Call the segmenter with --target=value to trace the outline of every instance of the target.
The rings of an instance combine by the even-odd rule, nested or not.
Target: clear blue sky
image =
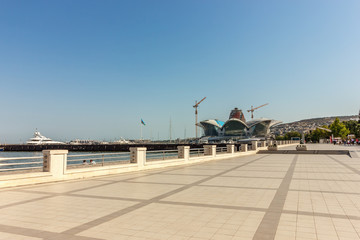
[[[114,1],[63,1],[32,1],[2,0],[0,4],[0,73],[1,103],[0,142],[14,143],[28,140],[36,128],[45,135],[57,140],[85,139],[112,140],[120,138],[140,138],[140,118],[148,124],[142,129],[145,138],[169,138],[169,123],[172,119],[172,137],[184,137],[185,128],[187,137],[195,136],[193,102],[207,96],[199,109],[199,120],[214,118],[226,120],[231,109],[235,107],[245,110],[266,103],[270,104],[255,112],[255,117],[264,117],[289,122],[316,117],[357,114],[360,107],[359,93],[360,85],[360,0],[336,1],[331,0],[317,1],[310,0],[298,1],[213,1],[209,0],[153,1],[144,0]],[[251,116],[246,112],[247,120]]]

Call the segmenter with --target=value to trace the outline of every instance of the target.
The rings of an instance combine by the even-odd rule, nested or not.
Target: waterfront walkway
[[[85,240],[100,239],[128,239],[132,240],[149,239],[173,240],[182,239],[196,240],[213,239],[225,240],[230,239],[279,239],[290,240],[294,239],[345,240],[360,239],[360,158],[351,158],[346,155],[257,154],[249,156],[209,162],[195,165],[167,168],[73,181],[4,189],[0,190],[0,239],[24,239],[28,240],[47,239]],[[348,147],[328,145],[310,145],[309,149],[351,149],[360,152],[359,147]]]

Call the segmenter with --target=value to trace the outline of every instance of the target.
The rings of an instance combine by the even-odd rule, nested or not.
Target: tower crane
[[[196,138],[199,136],[197,136],[198,134],[197,128],[198,116],[198,111],[197,109],[200,103],[206,99],[206,97],[204,97],[204,98],[199,101],[200,102],[195,101],[195,105],[193,106],[195,109],[195,126]]]
[[[255,108],[254,109],[252,105],[250,110],[246,110],[249,112],[251,112],[251,119],[253,119],[253,113],[255,110],[260,108],[269,104],[270,103],[265,103],[267,104],[264,104]]]

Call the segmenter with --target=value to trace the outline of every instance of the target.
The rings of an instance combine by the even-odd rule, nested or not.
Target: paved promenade
[[[9,239],[13,240],[62,239],[66,240],[123,239],[135,240],[146,239],[194,240],[215,239],[221,240],[234,239],[240,240],[247,239],[284,239],[353,240],[360,239],[360,158],[353,158],[343,155],[319,155],[259,154],[250,156],[210,162],[194,165],[123,174],[73,181],[14,188],[0,190],[0,239]],[[352,149],[360,152],[360,148],[328,145],[310,145],[310,149]]]

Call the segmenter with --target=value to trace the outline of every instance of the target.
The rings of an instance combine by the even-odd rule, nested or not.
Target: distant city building
[[[271,134],[278,136],[278,135],[282,135],[288,132],[294,131],[302,133],[308,132],[317,128],[325,125],[327,126],[331,124],[332,124],[335,119],[335,118],[339,118],[340,121],[347,121],[356,119],[359,116],[355,115],[352,115],[354,116],[341,116],[327,117],[319,118],[307,119],[299,121],[277,125],[271,128]]]
[[[231,111],[228,119],[225,123],[216,119],[210,120],[206,120],[202,121],[197,125],[203,128],[205,137],[209,137],[235,139],[260,138],[264,138],[268,136],[270,132],[270,127],[271,127],[282,122],[274,120],[268,119],[256,119],[246,122],[243,112],[237,108],[236,108]]]
[[[219,136],[219,133],[224,124],[225,123],[216,119],[212,120],[208,120],[202,121],[199,123],[198,122],[198,126],[202,127],[204,131],[204,135],[207,136]]]

